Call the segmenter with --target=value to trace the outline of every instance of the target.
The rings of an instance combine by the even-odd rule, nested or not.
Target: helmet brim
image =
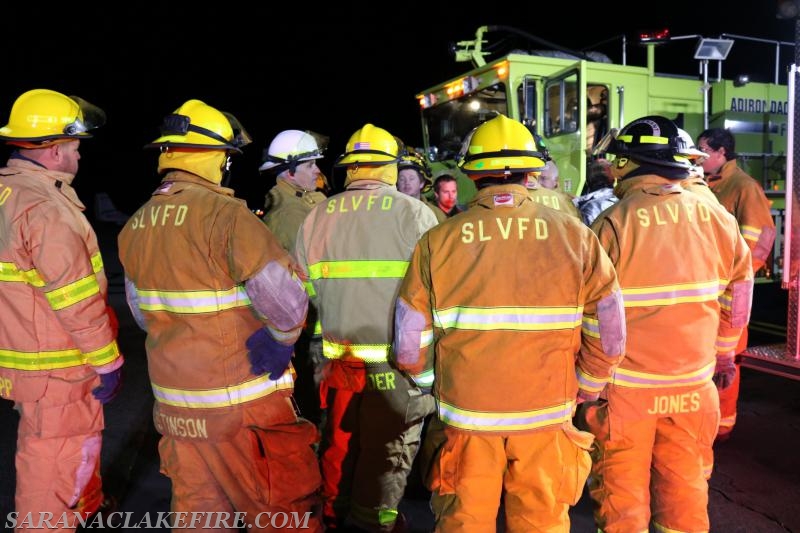
[[[229,145],[211,144],[197,144],[173,141],[174,136],[165,136],[157,139],[152,142],[145,145],[144,149],[155,148],[161,149],[178,148],[226,151],[236,153],[242,153],[241,149]]]
[[[467,174],[508,173],[515,173],[540,171],[544,169],[546,165],[545,161],[535,157],[515,156],[503,157],[479,158],[464,163],[461,167],[462,171]]]

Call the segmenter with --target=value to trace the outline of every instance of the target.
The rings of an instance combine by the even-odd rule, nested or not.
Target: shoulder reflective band
[[[403,278],[408,267],[408,261],[387,260],[383,261],[366,261],[351,260],[347,261],[323,261],[309,266],[309,279],[345,279],[368,278]]]

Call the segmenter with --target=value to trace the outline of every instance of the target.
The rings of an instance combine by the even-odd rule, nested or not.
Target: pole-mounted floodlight
[[[708,82],[708,61],[713,60],[722,61],[726,59],[732,47],[734,41],[729,39],[718,39],[700,38],[693,58],[702,61],[704,102],[704,129],[708,129],[708,117],[709,113],[708,96],[709,87]]]
[[[733,45],[734,41],[729,39],[717,39],[701,38],[695,51],[694,58],[698,60],[725,60],[727,57]]]

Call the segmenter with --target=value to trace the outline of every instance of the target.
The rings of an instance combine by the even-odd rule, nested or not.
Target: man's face
[[[457,184],[453,181],[445,181],[439,183],[439,191],[435,193],[435,197],[440,208],[446,212],[448,212],[454,207],[457,202]]]
[[[79,166],[80,155],[79,151],[80,141],[76,139],[61,143],[48,149],[58,149],[57,167],[52,169],[74,175],[77,174]]]
[[[555,189],[559,186],[556,177],[555,179],[554,172],[549,167],[545,167],[540,173],[538,180],[540,186],[550,189]]]
[[[296,168],[294,174],[289,173],[289,180],[298,187],[307,191],[312,191],[316,190],[317,178],[319,176],[320,172],[315,160],[300,162]]]
[[[724,148],[720,148],[719,150],[715,150],[709,146],[706,139],[702,138],[698,142],[697,148],[709,156],[702,162],[702,166],[704,173],[709,175],[716,174],[726,161]]]
[[[419,199],[421,190],[424,184],[416,170],[412,168],[407,168],[402,170],[398,173],[397,188],[400,192]]]

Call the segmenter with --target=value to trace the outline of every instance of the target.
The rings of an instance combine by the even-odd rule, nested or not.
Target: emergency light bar
[[[670,41],[670,30],[667,28],[661,28],[663,29],[655,30],[643,31],[639,33],[639,44],[662,44]]]

